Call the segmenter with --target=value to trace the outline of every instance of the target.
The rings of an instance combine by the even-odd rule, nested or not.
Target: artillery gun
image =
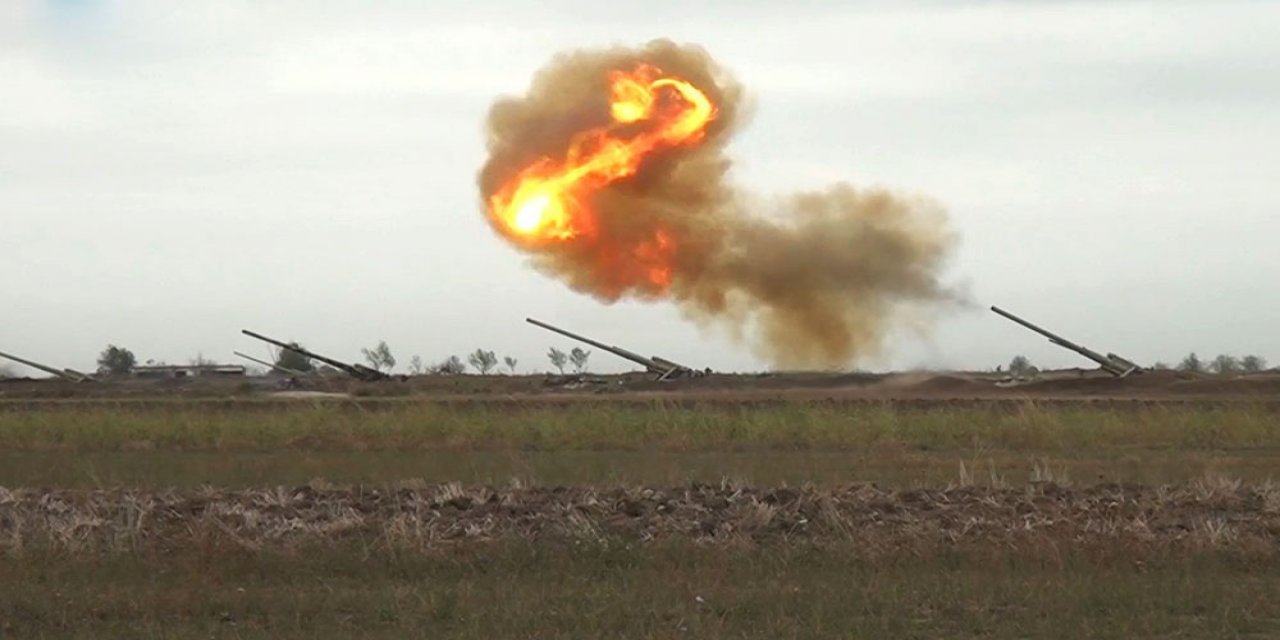
[[[380,381],[392,379],[393,376],[357,363],[348,363],[326,357],[305,349],[295,344],[291,344],[276,340],[248,330],[242,330],[242,333],[249,336],[276,346],[299,354],[310,359],[316,360],[342,371],[355,378],[362,381]]]
[[[1108,353],[1104,355],[1063,338],[996,306],[990,306],[991,311],[1047,338],[1052,344],[1075,352],[1099,364],[1101,369],[1118,378],[1123,378],[1136,373],[1143,373],[1145,369],[1131,361],[1113,353]]]
[[[705,373],[692,368],[657,356],[646,357],[631,351],[615,346],[608,345],[531,318],[526,318],[526,322],[586,344],[596,347],[642,366],[650,373],[656,374],[658,381],[701,376]]]
[[[92,376],[72,369],[66,368],[60,370],[53,367],[6,353],[0,351],[0,357],[14,361],[27,366],[50,374],[56,377],[79,383],[86,382],[97,382],[98,380]]]

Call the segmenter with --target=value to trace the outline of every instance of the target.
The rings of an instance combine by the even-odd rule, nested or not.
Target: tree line
[[[559,373],[564,374],[566,366],[571,365],[576,373],[586,373],[591,352],[574,347],[568,354],[552,346],[547,355],[550,363]],[[420,357],[415,355],[410,362],[409,371],[414,374],[435,374],[458,375],[466,373],[467,369],[461,358],[453,355],[434,365],[425,365]],[[499,360],[494,351],[478,349],[467,355],[466,361],[478,374],[487,375],[498,367]],[[515,374],[517,370],[518,360],[510,356],[504,356],[501,361],[508,374]]]
[[[494,351],[479,348],[466,356],[465,360],[454,354],[434,364],[427,364],[421,356],[414,355],[407,366],[411,374],[432,374],[459,375],[467,373],[469,365],[477,374],[486,375],[495,371],[501,363],[507,374],[516,374],[519,362],[514,356],[504,356],[500,359]],[[132,350],[112,344],[107,346],[99,355],[97,361],[97,373],[111,375],[128,375],[138,367],[138,359]],[[322,372],[330,368],[324,365],[317,366],[312,359],[292,349],[280,349],[272,362],[276,369],[291,373]],[[575,347],[568,352],[552,347],[547,354],[552,367],[563,374],[570,365],[575,373],[587,372],[591,352]],[[399,362],[384,339],[373,347],[360,349],[365,362],[373,369],[390,373]],[[217,364],[199,354],[187,362],[193,366]],[[0,364],[0,377],[13,377],[13,368]],[[290,347],[306,350],[299,342],[289,342]],[[165,366],[165,362],[147,361],[148,366]]]

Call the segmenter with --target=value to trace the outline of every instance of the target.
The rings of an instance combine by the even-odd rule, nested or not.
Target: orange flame
[[[717,110],[705,93],[685,80],[664,75],[659,68],[641,63],[632,72],[614,71],[608,75],[612,123],[576,134],[571,140],[563,161],[543,158],[526,167],[488,199],[491,222],[511,240],[528,247],[541,247],[595,236],[598,229],[597,212],[592,207],[592,195],[602,187],[634,175],[649,156],[660,149],[698,144]],[[637,277],[663,290],[671,281],[670,261],[675,251],[673,238],[659,228],[652,238],[629,248],[625,257]]]

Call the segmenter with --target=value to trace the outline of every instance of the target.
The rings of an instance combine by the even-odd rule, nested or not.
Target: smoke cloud
[[[608,74],[647,64],[694,84],[710,98],[718,111],[697,144],[656,150],[633,175],[602,186],[583,205],[595,213],[591,236],[534,245],[512,241],[530,255],[533,267],[607,303],[626,298],[673,301],[694,321],[721,327],[778,367],[840,367],[880,353],[891,328],[925,326],[933,312],[958,298],[939,278],[956,240],[938,203],[879,189],[861,189],[842,183],[819,190],[780,197],[762,198],[730,182],[725,146],[746,118],[746,94],[742,86],[700,47],[657,40],[640,47],[574,51],[559,55],[537,73],[526,96],[499,99],[492,107],[487,122],[489,157],[477,180],[486,202],[530,164],[546,159],[563,160],[580,132],[611,125]]]

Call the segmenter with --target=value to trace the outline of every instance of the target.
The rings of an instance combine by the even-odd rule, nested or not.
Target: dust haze
[[[701,144],[663,150],[648,159],[635,175],[600,188],[587,205],[597,210],[600,228],[592,238],[538,247],[520,246],[536,269],[606,303],[627,299],[674,302],[693,321],[725,331],[777,367],[839,368],[881,354],[885,339],[896,330],[926,330],[937,313],[958,303],[961,297],[941,280],[941,273],[957,242],[943,208],[928,198],[844,183],[789,195],[762,195],[732,181],[726,145],[747,122],[750,109],[747,91],[701,47],[657,40],[640,47],[572,51],[558,55],[536,74],[525,96],[500,98],[491,108],[486,127],[489,156],[477,180],[485,201],[529,164],[543,158],[563,158],[577,133],[610,123],[607,75],[645,63],[693,83],[711,98],[718,110]],[[658,258],[670,269],[669,279],[658,284],[644,275]],[[656,259],[648,241],[657,232],[673,240]]]

